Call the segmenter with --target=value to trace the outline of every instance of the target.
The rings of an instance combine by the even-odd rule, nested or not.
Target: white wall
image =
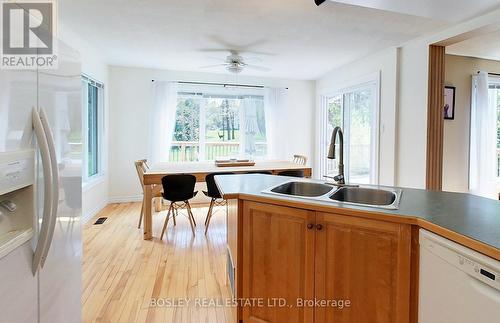
[[[395,185],[395,157],[396,123],[397,76],[398,50],[395,48],[389,48],[334,70],[328,73],[318,80],[316,85],[318,102],[317,107],[317,116],[321,107],[321,97],[354,85],[364,78],[375,73],[380,73],[380,124],[379,145],[380,149],[379,164],[379,182],[383,185]],[[320,135],[318,131],[316,142],[316,146],[319,146]],[[318,156],[315,167],[319,168],[319,159],[322,156]]]
[[[456,87],[455,115],[454,120],[445,120],[444,134],[443,179],[443,189],[447,191],[468,192],[469,155],[470,130],[470,119],[472,76],[480,70],[492,73],[500,73],[500,61],[487,60],[469,57],[450,55],[446,55],[446,70],[445,81],[447,85]]]
[[[396,159],[396,184],[399,186],[419,188],[425,188],[426,184],[426,157],[427,123],[428,63],[428,43],[421,41],[415,41],[400,48],[398,89],[399,89],[398,105]]]
[[[102,153],[103,151],[103,176],[89,183],[84,183],[82,195],[82,219],[84,223],[108,204],[108,167],[107,156],[108,138],[107,133],[109,116],[108,112],[109,108],[108,97],[108,67],[104,57],[101,56],[99,50],[93,47],[75,33],[66,25],[60,25],[59,34],[59,38],[68,45],[80,52],[82,64],[82,73],[104,83],[105,87],[104,98],[105,98],[104,107],[105,120]]]
[[[135,160],[148,157],[149,129],[149,112],[152,102],[152,80],[177,81],[217,82],[251,84],[279,87],[288,87],[287,96],[285,104],[288,113],[283,116],[283,122],[287,128],[286,134],[282,134],[284,139],[280,142],[284,147],[285,155],[280,157],[289,159],[295,153],[313,156],[314,141],[313,137],[314,129],[315,82],[238,76],[237,80],[234,75],[173,71],[126,67],[111,66],[109,72],[110,120],[109,130],[110,136],[109,156],[110,168],[109,198],[111,202],[137,200],[141,198],[141,190],[133,164]]]

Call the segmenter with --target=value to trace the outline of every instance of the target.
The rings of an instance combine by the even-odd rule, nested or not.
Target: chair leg
[[[205,229],[205,235],[207,235],[208,229],[213,212],[213,207],[216,199],[212,198],[208,212],[207,217],[205,223],[206,228]]]
[[[209,222],[209,218],[211,214],[214,202],[214,198],[212,198],[210,203],[209,207],[205,221],[205,225],[206,227],[208,220]]]
[[[191,207],[188,201],[187,203],[187,207],[188,205],[189,212],[191,215],[192,220],[195,227],[197,226],[194,216],[191,210]]]
[[[169,208],[168,211],[167,216],[164,223],[161,234],[160,239],[161,241],[166,230],[168,223],[171,212],[173,205],[172,207],[172,203],[171,203]]]
[[[178,215],[178,210],[176,209],[174,209],[172,213],[173,220],[174,224],[175,227],[176,225],[176,219]]]
[[[188,214],[188,218],[189,218],[192,230],[193,236],[195,236],[195,228],[196,224],[191,209],[189,202],[189,201],[184,202],[186,203]]]
[[[143,202],[141,206],[140,217],[138,225],[139,230],[141,227],[142,220],[144,212],[144,204]]]

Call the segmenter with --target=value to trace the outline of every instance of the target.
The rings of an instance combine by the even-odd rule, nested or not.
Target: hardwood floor
[[[229,288],[226,284],[226,231],[224,211],[221,207],[213,217],[208,234],[204,236],[204,222],[208,206],[192,208],[197,223],[196,236],[193,240],[188,219],[180,211],[176,228],[171,220],[163,241],[155,238],[151,241],[142,240],[142,229],[136,228],[141,206],[140,203],[111,204],[83,227],[83,293],[82,297],[84,322],[203,322],[231,322],[233,308],[220,306],[220,302],[231,298]],[[159,238],[166,212],[153,214],[153,234]],[[97,217],[109,217],[103,225],[93,225]],[[202,306],[197,300],[211,303],[209,307]],[[179,306],[167,306],[167,302],[176,301]],[[189,305],[181,304],[188,299]]]

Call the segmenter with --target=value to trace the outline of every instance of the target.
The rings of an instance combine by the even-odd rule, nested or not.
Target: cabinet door
[[[317,300],[337,301],[315,308],[315,322],[320,323],[332,322],[339,323],[371,323],[409,322],[410,250],[411,227],[407,225],[325,213],[318,213],[317,218],[316,241],[315,294]]]
[[[243,201],[243,253],[243,297],[252,301],[262,301],[261,305],[253,302],[253,304],[243,303],[243,321],[248,323],[253,322],[274,322],[278,323],[285,322],[289,323],[300,322],[308,323],[313,322],[313,308],[300,307],[296,306],[298,299],[312,299],[314,291],[314,245],[315,233],[312,227],[315,217],[315,213],[311,211]],[[281,302],[286,301],[286,305],[278,302],[278,298]]]

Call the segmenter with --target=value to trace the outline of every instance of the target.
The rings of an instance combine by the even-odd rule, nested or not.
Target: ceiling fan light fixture
[[[243,70],[243,66],[239,64],[231,64],[227,66],[226,65],[226,69],[230,72],[236,74],[238,74],[242,72]]]
[[[314,0],[315,4],[318,6],[319,6],[327,0]]]

